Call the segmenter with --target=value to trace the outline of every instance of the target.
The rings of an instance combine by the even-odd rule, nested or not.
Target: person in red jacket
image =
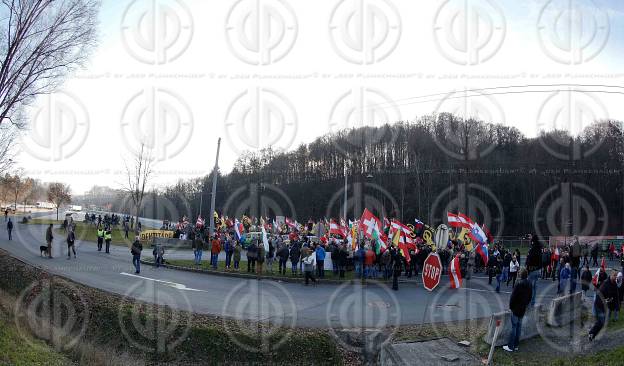
[[[365,270],[364,268],[365,278],[375,278],[376,276],[375,266],[376,256],[374,252],[372,251],[370,247],[367,247],[364,258],[364,262]]]
[[[212,238],[211,255],[211,263],[215,271],[218,267],[218,256],[221,250],[221,245],[219,240],[216,236]]]

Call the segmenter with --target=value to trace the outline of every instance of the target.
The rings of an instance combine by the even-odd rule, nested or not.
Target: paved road
[[[112,247],[111,255],[97,251],[95,242],[77,241],[78,259],[66,260],[66,246],[61,238],[55,238],[53,249],[54,259],[41,258],[38,248],[43,242],[45,226],[16,224],[12,241],[8,241],[6,231],[0,232],[0,247],[21,260],[86,285],[148,302],[166,305],[195,312],[244,319],[268,321],[278,324],[292,326],[349,328],[358,327],[376,328],[390,325],[432,323],[486,317],[490,314],[507,308],[510,289],[503,287],[501,294],[496,294],[485,278],[477,277],[465,282],[466,289],[450,290],[448,277],[444,275],[439,288],[429,294],[419,283],[402,284],[398,292],[390,290],[385,284],[370,283],[365,286],[348,284],[340,285],[321,284],[315,287],[294,283],[285,283],[267,280],[247,280],[201,274],[144,266],[140,275],[135,275],[128,249],[123,247]],[[550,301],[556,288],[555,282],[544,281],[539,284],[539,301]]]

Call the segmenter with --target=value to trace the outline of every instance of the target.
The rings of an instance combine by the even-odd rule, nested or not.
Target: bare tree
[[[134,209],[135,223],[138,223],[140,208],[141,208],[147,184],[153,172],[152,169],[152,159],[150,151],[146,147],[143,142],[139,152],[136,156],[131,167],[126,162],[127,184],[124,189],[131,199],[133,204]]]
[[[99,0],[1,0],[0,5],[0,63],[0,124],[7,120],[19,128],[26,127],[22,115],[23,108],[33,101],[38,95],[49,93],[57,89],[67,75],[85,63],[96,41],[97,16],[100,4]]]
[[[50,183],[47,194],[48,200],[54,204],[56,209],[56,217],[59,221],[59,208],[63,205],[71,202],[71,191],[70,186],[62,183]]]

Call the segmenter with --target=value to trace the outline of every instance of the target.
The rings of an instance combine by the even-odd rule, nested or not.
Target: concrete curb
[[[279,277],[270,275],[255,275],[238,272],[227,272],[210,270],[167,264],[162,264],[161,267],[181,271],[199,273],[209,275],[215,275],[225,277],[230,277],[247,279],[266,280],[270,280],[289,283],[304,283],[304,277],[290,278]],[[357,284],[361,284],[366,285],[367,281],[350,280],[317,279],[317,284],[332,284],[337,285],[348,284],[352,285]],[[154,262],[141,259],[141,264],[152,266],[156,266]],[[403,281],[399,280],[399,283],[408,284],[417,284],[420,282],[412,281]],[[370,280],[376,283],[380,282],[384,282],[382,278],[378,280]],[[390,280],[386,284],[391,285]]]

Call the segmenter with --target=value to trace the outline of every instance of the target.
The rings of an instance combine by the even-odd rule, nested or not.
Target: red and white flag
[[[592,284],[597,287],[598,286],[598,282],[599,276],[601,269],[606,269],[606,264],[605,257],[602,257],[601,262],[600,268],[598,268],[594,275],[592,279]]]
[[[450,287],[455,289],[460,288],[461,288],[462,284],[462,279],[461,275],[460,264],[459,255],[458,255],[452,260],[450,268],[450,274],[449,278],[450,278],[451,285]]]
[[[296,222],[295,222],[288,218],[285,218],[285,223],[288,227],[292,229],[296,229]]]
[[[199,228],[203,228],[205,224],[205,220],[203,219],[201,215],[199,215],[196,222],[196,227]]]
[[[395,219],[392,221],[389,232],[389,237],[394,237],[394,233],[397,231],[401,231],[400,240],[399,238],[399,243],[408,244],[414,244],[414,240],[411,236],[411,229],[407,226]]]
[[[449,226],[454,227],[462,227],[462,224],[458,216],[459,215],[454,214],[450,212],[447,212],[447,221]]]
[[[333,219],[331,219],[330,222],[330,227],[329,234],[333,235],[337,235],[346,238],[346,230],[341,226]]]
[[[458,216],[459,219],[461,223],[461,226],[465,228],[470,229],[473,227],[474,223],[469,217],[463,214],[459,213]]]

